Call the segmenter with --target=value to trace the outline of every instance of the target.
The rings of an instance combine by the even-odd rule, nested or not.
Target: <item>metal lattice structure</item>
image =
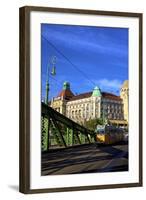
[[[82,126],[68,118],[56,111],[50,107],[43,103],[42,102],[42,107],[41,126],[41,130],[42,136],[41,134],[42,143],[41,148],[42,146],[42,151],[46,151],[53,148],[65,148],[71,146],[84,144],[89,143],[91,143],[95,141],[94,136],[94,132],[91,131]]]

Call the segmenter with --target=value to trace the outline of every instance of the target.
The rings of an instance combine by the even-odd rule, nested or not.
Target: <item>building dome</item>
[[[121,88],[123,88],[128,89],[129,85],[128,80],[125,80]]]
[[[95,97],[100,97],[101,96],[101,92],[100,88],[99,88],[96,86],[93,91],[92,96]]]
[[[66,81],[63,83],[63,89],[59,94],[57,97],[63,97],[65,99],[69,99],[73,97],[74,95],[70,89],[70,83]]]
[[[63,89],[66,90],[66,89],[70,89],[70,83],[66,81],[63,83]]]

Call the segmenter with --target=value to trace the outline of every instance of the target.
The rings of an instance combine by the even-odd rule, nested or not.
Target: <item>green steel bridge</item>
[[[48,106],[44,103],[42,103],[42,114],[41,118],[42,130],[42,146],[41,169],[41,176],[49,175],[72,174],[84,173],[88,173],[118,171],[128,171],[128,145],[126,142],[107,146],[98,146],[95,142],[95,133],[89,130],[68,118]]]
[[[82,126],[68,118],[53,109],[44,103],[42,103],[41,125],[41,132],[42,134],[41,139],[42,143],[41,148],[42,146],[42,152],[57,148],[64,148],[73,146],[78,145],[94,143],[95,141],[95,136],[94,132],[91,131]]]

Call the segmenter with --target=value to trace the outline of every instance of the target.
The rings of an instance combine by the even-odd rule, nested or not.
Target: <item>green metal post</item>
[[[47,79],[46,84],[46,95],[45,102],[48,106],[48,102],[49,92],[49,83]]]
[[[72,144],[72,129],[69,129],[69,146],[73,145]]]
[[[47,149],[48,151],[51,146],[50,132],[50,119],[48,117],[48,124],[47,137]]]
[[[67,126],[66,133],[66,143],[68,147],[69,145],[69,128]]]
[[[48,119],[44,117],[43,116],[42,123],[42,150],[44,151],[48,150]]]
[[[47,72],[46,85],[46,91],[45,104],[48,105],[49,91],[49,65],[47,65]]]
[[[73,135],[73,130],[72,129],[70,130],[71,134],[71,147],[73,144],[73,138],[74,140]]]
[[[81,143],[84,144],[85,142],[85,135],[81,133]]]

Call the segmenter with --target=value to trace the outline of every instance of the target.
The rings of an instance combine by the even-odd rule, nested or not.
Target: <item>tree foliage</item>
[[[91,119],[87,121],[85,121],[85,126],[86,128],[91,130],[94,131],[95,130],[97,125],[103,125],[103,119],[102,118],[98,118],[96,119]]]

